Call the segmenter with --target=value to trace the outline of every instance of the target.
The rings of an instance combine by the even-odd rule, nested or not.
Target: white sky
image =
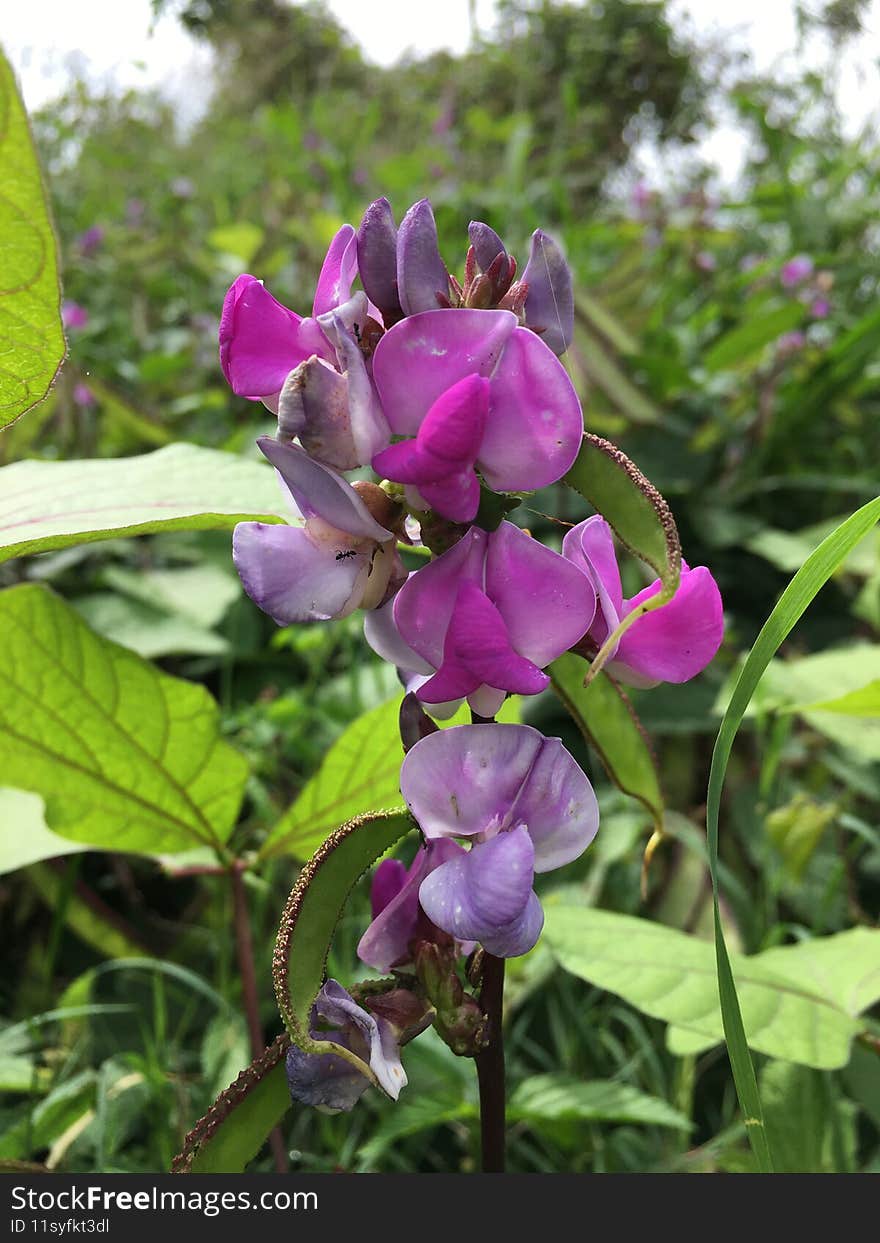
[[[26,102],[32,110],[60,92],[72,73],[82,73],[93,81],[124,87],[160,84],[179,101],[185,114],[197,109],[207,94],[210,58],[207,49],[193,41],[173,17],[162,18],[152,33],[150,0],[28,0],[14,5],[7,0],[2,25],[2,41],[21,82]],[[330,0],[329,6],[373,61],[388,65],[406,50],[421,52],[443,47],[462,52],[470,42],[470,0],[415,3],[411,0]],[[672,0],[673,13],[689,22],[699,34],[717,34],[727,44],[749,48],[759,69],[783,72],[797,60],[794,0]],[[840,72],[839,99],[851,133],[879,108],[880,0],[871,0],[867,34],[847,52]],[[741,136],[730,126],[723,126],[703,144],[702,153],[718,163],[724,181],[734,180],[744,152]],[[490,31],[495,10],[494,0],[476,0],[473,6],[480,29]],[[822,64],[821,47],[808,47],[801,63]],[[648,172],[662,178],[664,169],[645,153]]]

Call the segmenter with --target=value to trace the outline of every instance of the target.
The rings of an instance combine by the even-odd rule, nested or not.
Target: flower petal
[[[403,797],[427,838],[473,836],[501,823],[512,808],[545,740],[539,731],[528,726],[501,724],[450,726],[415,743],[403,761],[400,781]]]
[[[411,672],[415,674],[429,676],[434,673],[434,668],[411,648],[402,637],[395,623],[393,611],[396,597],[379,608],[367,613],[364,619],[364,634],[369,645],[380,657],[404,672]]]
[[[508,814],[512,823],[521,822],[526,825],[535,847],[535,872],[546,872],[564,865],[581,855],[596,835],[599,823],[599,810],[596,796],[587,777],[558,738],[544,738],[533,763]]]
[[[439,927],[461,941],[475,940],[482,943],[523,915],[531,894],[534,875],[534,848],[527,830],[523,826],[498,834],[488,841],[474,845],[469,852],[462,852],[430,873],[419,888],[419,900],[426,914]]]
[[[486,379],[476,374],[469,374],[446,390],[431,406],[418,432],[418,442],[423,451],[447,463],[447,468],[455,469],[464,464],[472,465],[476,458],[483,436],[490,400],[490,385]]]
[[[488,484],[496,491],[536,490],[560,479],[574,462],[580,448],[583,432],[583,416],[579,400],[565,369],[547,345],[527,328],[516,328],[507,342],[500,361],[491,378],[491,403],[478,461]]]
[[[375,390],[367,371],[365,359],[351,328],[345,321],[341,311],[331,313],[323,319],[328,322],[328,333],[335,346],[338,362],[347,379],[350,431],[357,465],[367,465],[375,453],[387,445],[390,439],[390,431]],[[362,293],[351,299],[350,306],[360,299],[365,310],[366,300]],[[359,319],[355,318],[352,323],[363,322],[363,316]]]
[[[478,221],[471,221],[468,227],[469,240],[474,249],[475,258],[482,273],[486,273],[498,254],[507,254],[504,245],[498,234],[485,223]]]
[[[611,529],[606,521],[598,513],[566,532],[563,542],[563,556],[589,576],[597,592],[598,610],[591,628],[591,636],[599,646],[616,627],[620,619],[623,602],[620,574]]]
[[[375,201],[367,208],[358,230],[357,239],[357,261],[362,284],[368,296],[381,312],[385,326],[389,327],[403,316],[397,289],[397,233],[389,200],[383,197]]]
[[[246,522],[237,524],[233,536],[233,559],[246,592],[254,602],[280,625],[341,617],[353,611],[363,596],[370,570],[370,557],[362,552],[337,560],[332,545],[315,545],[306,529],[277,524]]]
[[[619,642],[615,661],[616,671],[626,677],[629,670],[641,681],[681,683],[695,676],[707,666],[718,650],[724,634],[723,608],[719,589],[709,570],[701,566],[682,572],[679,588],[671,601],[637,620]],[[659,579],[624,604],[624,615],[628,615],[645,600],[657,594],[661,585]]]
[[[374,353],[373,374],[383,409],[393,432],[414,437],[428,411],[437,399],[456,382],[474,373],[489,379],[518,323],[510,311],[458,309],[429,311],[406,319],[397,324],[382,337]]]
[[[286,1057],[286,1073],[291,1099],[296,1102],[320,1108],[330,1112],[349,1112],[370,1085],[370,1081],[347,1060],[335,1054],[314,1054],[306,1052],[294,1045],[288,1051]]]
[[[382,543],[392,538],[391,533],[376,522],[357,493],[346,480],[329,468],[312,458],[300,448],[282,443],[270,437],[259,437],[256,442],[263,453],[276,468],[293,497],[300,511],[307,520],[316,517],[338,531]]]
[[[447,296],[449,285],[448,274],[439,253],[437,231],[432,209],[428,199],[423,199],[412,206],[402,220],[397,237],[397,272],[398,294],[403,311],[408,316],[437,309],[441,305],[437,295]]]
[[[505,958],[517,957],[526,953],[534,947],[540,935],[544,921],[543,909],[537,895],[532,891],[521,915],[485,938],[482,943],[486,951],[498,957]]]
[[[305,321],[274,298],[259,280],[248,274],[241,274],[230,287],[224,300],[219,332],[221,366],[228,382],[237,395],[256,401],[279,392],[289,372],[314,352],[330,360],[328,344],[313,320]]]
[[[377,1019],[357,1004],[344,988],[335,979],[327,979],[315,1001],[314,1009],[316,1014],[341,1030],[359,1034],[369,1050],[369,1065],[383,1089],[395,1100],[408,1081],[401,1064],[397,1042],[387,1022]]]
[[[337,307],[349,298],[352,283],[358,271],[357,254],[357,241],[354,228],[349,224],[345,224],[340,229],[330,243],[317,283],[312,314],[315,318]]]
[[[542,340],[557,355],[564,353],[573,338],[574,318],[574,305],[571,272],[557,243],[539,228],[532,236],[529,260],[522,276],[522,281],[528,285],[528,294],[524,306],[526,327],[540,334]]]
[[[489,536],[486,563],[486,592],[495,603],[505,622],[512,647],[541,669],[577,642],[591,626],[596,606],[596,594],[588,577],[572,563],[528,535],[512,523],[504,522]]]
[[[393,614],[396,627],[403,640],[436,670],[443,663],[444,641],[454,609],[459,586],[464,580],[482,583],[487,534],[473,526],[452,548],[411,575],[395,597]]]
[[[433,483],[419,482],[419,490],[432,509],[442,516],[454,522],[465,523],[473,521],[478,512],[480,500],[480,485],[473,469],[469,468],[445,477]]]
[[[345,378],[315,355],[289,373],[281,391],[278,404],[278,433],[283,443],[297,437],[309,456],[340,471],[352,470],[361,465],[355,449],[351,431],[348,384]]]
[[[399,893],[403,887],[407,876],[407,868],[401,861],[393,858],[386,858],[378,865],[372,877],[370,894],[372,918],[375,919]]]

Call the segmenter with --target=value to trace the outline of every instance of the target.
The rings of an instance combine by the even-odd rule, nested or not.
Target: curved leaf
[[[660,1098],[643,1093],[627,1083],[604,1080],[583,1081],[570,1074],[549,1073],[531,1076],[518,1085],[509,1102],[508,1119],[532,1122],[574,1120],[597,1122],[630,1123],[666,1127],[689,1131],[693,1126],[682,1113]]]
[[[329,1040],[314,1041],[310,1034],[310,1017],[312,1006],[325,978],[325,968],[331,940],[348,895],[359,877],[395,843],[415,826],[408,812],[392,811],[358,818],[338,829],[322,844],[300,873],[283,914],[273,957],[273,978],[280,1012],[293,1042],[308,1052],[337,1054],[353,1064],[373,1083],[378,1083],[370,1068],[349,1050]]]
[[[0,165],[4,171],[0,191],[0,428],[12,422],[45,397],[64,358],[65,345],[60,316],[60,295],[55,238],[50,220],[48,205],[24,107],[18,93],[10,64],[0,51]]]
[[[171,1172],[177,1174],[202,1173],[241,1173],[259,1151],[269,1134],[286,1113],[291,1104],[283,1060],[290,1043],[286,1035],[281,1035],[226,1089],[186,1136],[183,1148],[172,1163]]]
[[[236,820],[248,771],[246,760],[219,737],[218,708],[203,687],[166,675],[133,653],[95,635],[69,606],[42,585],[27,584],[0,592],[0,744],[4,782],[43,796],[47,826],[55,832],[97,848],[151,853],[180,851],[203,843],[221,849]]]
[[[240,520],[281,521],[282,501],[272,469],[225,452],[176,443],[139,457],[55,462],[29,460],[0,468],[0,560],[126,535],[135,535],[167,530],[230,529]]]

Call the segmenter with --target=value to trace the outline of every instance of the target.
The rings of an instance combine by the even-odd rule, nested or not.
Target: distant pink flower
[[[780,281],[784,289],[793,289],[809,278],[813,274],[814,266],[812,259],[806,255],[798,255],[786,262],[780,270]]]
[[[71,300],[65,300],[62,304],[61,310],[62,322],[65,327],[74,331],[85,328],[89,321],[89,313],[86,308]]]
[[[711,252],[701,251],[695,256],[695,262],[698,269],[707,273],[715,271],[717,266],[717,260]]]
[[[810,307],[810,314],[812,318],[818,320],[825,319],[830,315],[831,309],[831,305],[827,298],[819,297],[814,300]]]
[[[105,235],[105,231],[101,225],[93,225],[80,234],[77,240],[77,246],[81,254],[86,257],[90,257],[98,251],[103,243]]]
[[[776,344],[777,352],[781,357],[785,357],[793,355],[801,351],[806,344],[806,338],[804,333],[796,330],[782,334],[777,340]]]
[[[73,399],[75,404],[84,410],[93,407],[96,403],[96,398],[93,392],[89,386],[82,382],[80,382],[75,385],[73,392]]]

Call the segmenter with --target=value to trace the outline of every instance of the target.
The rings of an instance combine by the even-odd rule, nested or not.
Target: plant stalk
[[[253,1058],[259,1057],[266,1048],[265,1036],[260,1022],[258,994],[251,928],[241,861],[236,861],[229,870],[232,893],[236,956],[241,979],[243,1000]],[[285,1144],[280,1128],[276,1126],[269,1136],[276,1172],[289,1173],[289,1167]]]
[[[483,963],[483,978],[479,1001],[488,1019],[489,1045],[475,1057],[479,1088],[482,1160],[482,1168],[484,1173],[504,1173],[506,1140],[505,1103],[505,1066],[503,1036],[503,999],[505,960],[486,953]]]

